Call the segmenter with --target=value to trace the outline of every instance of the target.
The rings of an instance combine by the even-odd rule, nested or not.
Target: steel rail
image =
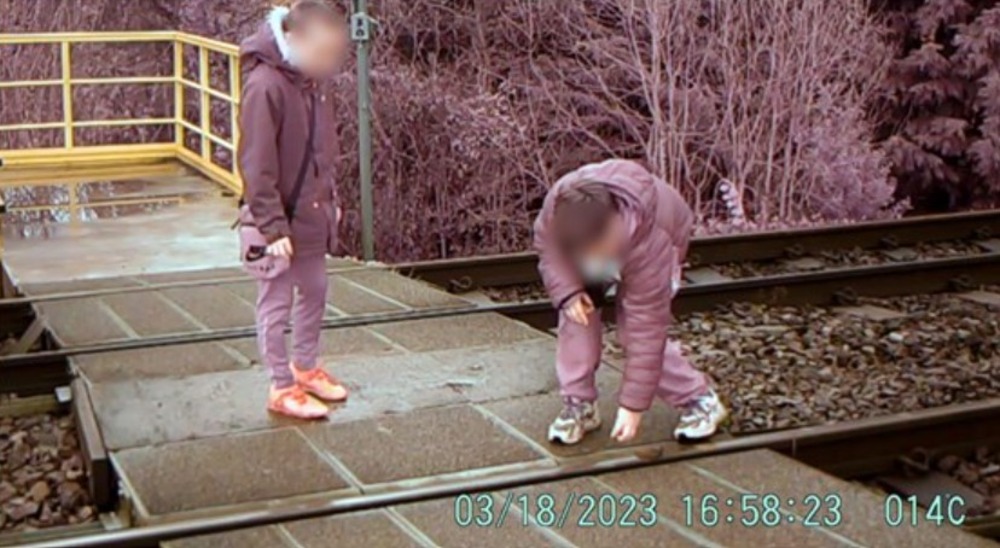
[[[770,304],[810,304],[817,305],[847,303],[858,296],[884,297],[905,294],[933,293],[1000,282],[1000,252],[965,257],[928,260],[910,263],[878,265],[799,274],[788,274],[685,286],[679,291],[674,303],[674,313],[687,313],[710,309],[729,302],[750,302]],[[546,330],[556,324],[556,314],[548,301],[535,301],[525,303],[499,303],[370,314],[323,320],[322,329],[340,329],[398,322],[486,313],[499,313]],[[256,333],[253,326],[153,336],[69,347],[26,354],[0,356],[0,372],[42,364],[81,355],[250,337]],[[604,310],[609,315],[614,310]]]
[[[870,249],[883,246],[902,246],[920,243],[1000,237],[1000,210],[944,215],[915,217],[898,220],[806,229],[696,238],[692,240],[690,255],[693,264],[701,266],[732,262],[770,260],[812,252],[818,249]],[[498,255],[401,263],[393,265],[359,265],[355,267],[334,267],[327,270],[328,274],[375,268],[391,270],[452,290],[465,290],[477,287],[506,286],[538,282],[537,256],[533,251]],[[247,276],[239,275],[132,286],[65,292],[0,300],[0,308],[33,303],[187,287],[245,282],[250,280]]]
[[[172,289],[195,287],[210,285],[225,285],[238,283],[254,282],[248,275],[239,275],[190,280],[182,280],[107,288],[61,292],[31,296],[23,296],[0,300],[0,312],[7,308],[22,306],[28,306],[38,303],[77,299]],[[382,268],[386,267],[358,265],[359,266],[341,267],[342,266],[328,268],[325,272],[329,275]]]
[[[889,248],[941,241],[991,238],[1000,236],[1000,209],[956,214],[912,217],[896,220],[820,227],[816,228],[739,234],[696,238],[692,240],[688,260],[693,267],[724,263],[770,260],[811,254],[821,250],[829,250]],[[400,272],[448,289],[461,290],[482,287],[524,284],[539,281],[537,270],[537,255],[531,252],[462,259],[451,259],[408,263],[395,265]]]
[[[983,401],[867,419],[729,439],[667,450],[674,445],[655,444],[573,459],[550,468],[520,471],[474,478],[465,478],[311,503],[272,502],[266,509],[236,512],[226,515],[198,518],[64,539],[27,544],[30,548],[99,547],[144,547],[175,539],[399,505],[456,496],[461,494],[502,490],[532,485],[758,449],[775,450],[830,473],[841,474],[882,466],[918,446],[960,448],[1000,440],[1000,430],[993,427],[1000,419],[1000,398]]]

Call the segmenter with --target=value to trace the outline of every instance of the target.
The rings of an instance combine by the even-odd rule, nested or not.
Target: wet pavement
[[[59,170],[3,170],[0,174],[0,189],[9,210],[3,217],[4,261],[15,284],[35,283],[235,266],[238,260],[236,233],[229,228],[235,217],[235,198],[224,197],[221,188],[177,164],[168,163],[122,168]]]

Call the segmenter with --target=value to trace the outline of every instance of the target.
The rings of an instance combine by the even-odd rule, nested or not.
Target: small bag
[[[268,240],[259,230],[248,204],[243,203],[241,198],[239,216],[236,222],[240,244],[240,256],[243,269],[253,277],[262,280],[270,280],[282,274],[290,268],[290,259],[286,257],[274,256],[267,253]],[[285,208],[285,214],[290,228],[293,221],[296,207],[304,182],[312,155],[313,139],[316,121],[316,107],[314,101],[304,156],[289,202]]]

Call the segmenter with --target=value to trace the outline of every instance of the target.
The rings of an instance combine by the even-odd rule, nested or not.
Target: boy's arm
[[[625,280],[620,312],[623,316],[619,322],[620,335],[626,357],[622,386],[619,395],[619,406],[634,411],[643,412],[650,407],[662,374],[662,363],[671,316],[670,305],[673,272],[656,271],[652,264],[630,269],[641,273]],[[652,268],[654,273],[648,275],[642,272]]]
[[[251,74],[243,91],[239,118],[240,138],[238,153],[239,166],[244,186],[244,196],[258,229],[270,243],[292,235],[278,186],[280,176],[277,140],[280,112],[276,95],[265,83]]]
[[[556,246],[551,232],[552,210],[550,202],[553,198],[551,193],[546,199],[546,203],[534,224],[533,245],[539,256],[539,271],[548,294],[555,308],[559,311],[573,297],[583,292],[584,288],[576,271]]]

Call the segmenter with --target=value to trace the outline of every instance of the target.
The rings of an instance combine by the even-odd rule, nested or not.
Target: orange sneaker
[[[285,389],[278,389],[272,386],[269,392],[267,407],[269,411],[301,419],[318,419],[328,415],[329,409],[324,403],[310,396],[300,386],[296,385]]]
[[[306,392],[323,400],[334,402],[346,400],[348,396],[347,388],[321,367],[317,366],[310,370],[303,371],[292,365],[292,371],[295,379],[299,387]]]

